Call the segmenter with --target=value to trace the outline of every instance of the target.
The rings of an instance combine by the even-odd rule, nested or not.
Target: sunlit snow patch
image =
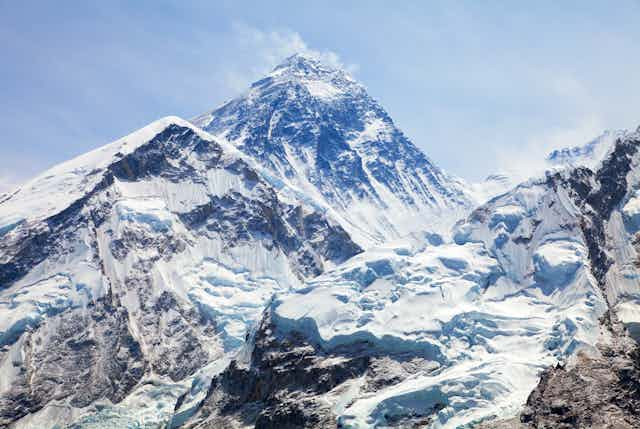
[[[533,256],[534,268],[535,268],[534,277],[537,282],[544,287],[545,292],[552,292],[556,287],[567,283],[571,280],[578,269],[582,266],[586,253],[586,249],[581,244],[567,241],[555,241],[541,245]]]

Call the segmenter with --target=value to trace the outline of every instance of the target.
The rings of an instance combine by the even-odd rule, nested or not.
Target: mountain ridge
[[[638,384],[637,353],[638,300],[638,206],[640,134],[628,133],[593,170],[581,166],[551,171],[521,184],[477,208],[454,228],[454,243],[426,236],[373,248],[308,282],[306,287],[272,302],[248,348],[250,358],[239,359],[212,380],[212,388],[196,414],[199,428],[215,428],[218,421],[233,422],[250,419],[258,428],[290,424],[319,429],[336,420],[338,427],[426,427],[430,428],[491,427],[520,428],[577,427],[614,422],[624,429],[637,426],[639,407],[632,393]],[[495,421],[515,416],[514,421]],[[247,391],[233,387],[250,386]],[[316,374],[324,383],[307,374]],[[290,379],[288,371],[298,375]]]
[[[464,182],[445,173],[418,149],[395,125],[384,109],[366,93],[366,89],[343,70],[330,67],[309,56],[294,55],[278,66],[266,77],[255,82],[247,93],[196,119],[194,123],[220,138],[225,139],[267,167],[273,174],[309,195],[321,205],[331,210],[345,228],[364,246],[404,235],[421,228],[445,231],[450,226],[445,222],[440,226],[432,221],[445,213],[461,213],[473,206],[473,198]],[[421,213],[432,212],[431,222],[425,222]]]
[[[177,117],[166,117],[128,136],[44,173],[0,203],[1,239],[0,250],[0,362],[3,374],[0,386],[0,425],[34,427],[77,422],[80,426],[104,420],[106,424],[136,424],[153,403],[130,406],[138,394],[164,398],[153,418],[160,422],[171,417],[178,393],[225,362],[227,354],[235,351],[275,290],[297,288],[304,278],[314,276],[361,251],[340,226],[304,202],[292,199],[283,187],[277,189],[237,151]]]

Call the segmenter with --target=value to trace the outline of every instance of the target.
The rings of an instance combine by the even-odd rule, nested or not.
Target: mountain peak
[[[583,145],[563,148],[554,150],[546,156],[546,160],[549,165],[554,166],[575,166],[582,165],[590,167],[594,167],[598,162],[604,159],[617,140],[625,138],[630,133],[625,130],[606,130],[605,132],[591,141]]]
[[[313,67],[319,65],[323,65],[320,56],[308,53],[298,52],[284,59],[281,63],[277,65],[274,69],[275,70],[282,68],[303,67],[301,68]]]
[[[264,78],[254,83],[246,93],[211,112],[194,119],[194,123],[213,135],[229,142],[262,165],[275,177],[308,195],[322,207],[326,207],[351,235],[364,247],[423,229],[449,230],[447,221],[438,226],[424,213],[466,211],[471,203],[472,197],[460,180],[448,175],[431,162],[396,126],[381,105],[368,94],[364,86],[352,79],[347,72],[330,62],[309,54],[296,54],[286,59]]]
[[[109,166],[121,158],[132,153],[152,140],[156,136],[172,126],[188,129],[204,140],[213,140],[212,136],[182,118],[175,116],[165,116],[115,141],[52,167],[44,172],[23,184],[0,201],[0,231],[9,225],[28,219],[43,219],[61,211],[83,196],[103,178],[103,174]],[[237,150],[225,143],[221,142],[227,152],[236,154]]]
[[[272,73],[287,71],[313,75],[314,74],[321,75],[337,73],[346,73],[343,69],[335,64],[329,64],[329,61],[324,61],[322,56],[308,53],[297,53],[284,60],[273,69]]]
[[[304,53],[297,53],[287,58],[273,69],[271,73],[264,79],[262,79],[252,85],[252,87],[260,86],[266,82],[290,82],[301,83],[306,86],[309,83],[319,82],[331,85],[333,90],[331,93],[337,93],[343,90],[354,90],[361,87],[348,72],[338,65],[333,61],[328,61],[319,55]],[[313,96],[316,88],[310,87]]]

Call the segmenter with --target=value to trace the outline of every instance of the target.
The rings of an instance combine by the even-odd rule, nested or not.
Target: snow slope
[[[541,371],[558,363],[572,367],[603,356],[603,345],[619,343],[610,325],[619,319],[631,335],[638,335],[638,210],[640,139],[639,133],[627,133],[612,144],[604,158],[594,164],[593,170],[583,166],[550,170],[543,177],[530,180],[480,206],[454,227],[452,242],[433,234],[415,236],[372,248],[308,282],[293,293],[281,294],[272,302],[246,351],[249,356],[236,361],[217,377],[196,415],[201,428],[215,427],[225,409],[225,422],[253,421],[278,425],[294,421],[306,427],[319,428],[333,422],[348,428],[397,427],[457,428],[517,416],[530,393],[538,384]],[[258,396],[235,392],[232,385],[261,386],[267,384]]]
[[[146,143],[168,126],[174,124],[186,127],[192,127],[189,123],[177,117],[165,117],[114,142],[53,167],[22,185],[17,189],[2,196],[0,203],[0,229],[24,221],[44,219],[61,211],[75,201],[89,192],[103,178],[106,168],[120,157],[131,153],[141,145]]]
[[[395,125],[384,109],[366,93],[365,88],[344,71],[329,66],[310,56],[296,55],[287,59],[264,78],[254,83],[246,93],[216,109],[197,118],[192,122],[218,137],[226,140],[267,168],[272,174],[303,193],[334,216],[358,243],[365,247],[423,229],[446,232],[455,219],[467,213],[474,202],[466,184],[461,180],[445,173],[421,152]]]
[[[571,357],[579,349],[592,349],[601,333],[598,320],[606,309],[606,303],[588,268],[587,252],[579,231],[562,229],[576,214],[569,198],[552,192],[542,183],[526,185],[480,209],[483,218],[459,225],[455,243],[432,245],[417,250],[398,244],[359,255],[340,267],[311,281],[303,292],[282,299],[274,304],[274,319],[281,330],[296,330],[330,348],[366,337],[380,347],[396,352],[400,344],[410,348],[412,354],[433,363],[407,376],[400,369],[396,375],[400,381],[369,395],[362,391],[350,400],[348,406],[337,411],[338,419],[348,427],[360,428],[384,426],[415,415],[434,415],[428,427],[455,428],[495,416],[510,416],[516,414],[537,382],[540,369]],[[552,200],[554,209],[547,209]]]
[[[207,389],[206,379],[219,370],[243,342],[248,331],[274,292],[288,290],[361,251],[340,227],[280,185],[277,189],[235,149],[179,118],[170,117],[158,121],[118,141],[49,170],[0,201],[0,367],[0,426],[11,422],[15,428],[42,427],[79,422],[80,427],[121,427],[142,424],[159,426],[174,418],[174,408],[180,396],[185,413]]]
[[[626,130],[608,130],[593,140],[581,146],[570,147],[554,150],[546,158],[547,163],[551,166],[585,166],[591,168],[595,168],[609,153],[617,140],[625,138],[633,133]]]
[[[108,145],[53,168],[0,199],[0,427],[25,428],[198,427],[402,427],[457,428],[517,415],[545,369],[559,362],[570,368],[590,358],[603,358],[601,344],[613,344],[618,320],[630,336],[640,339],[640,173],[640,132],[609,132],[585,146],[554,151],[547,159],[548,171],[516,186],[505,175],[492,175],[483,184],[469,185],[439,169],[398,130],[388,115],[347,72],[326,66],[313,58],[299,55],[289,58],[240,97],[190,122],[174,117],[165,118]]]

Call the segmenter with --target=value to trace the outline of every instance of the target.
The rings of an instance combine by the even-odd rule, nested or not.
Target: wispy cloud
[[[5,174],[0,174],[0,195],[13,190],[22,182],[15,177]]]
[[[298,32],[288,29],[261,29],[250,25],[244,22],[237,21],[232,24],[229,37],[231,44],[235,47],[234,56],[221,65],[224,69],[224,83],[236,92],[245,89],[250,82],[270,71],[284,59],[297,53],[312,55],[331,66],[343,68],[352,73],[356,72],[359,67],[355,64],[345,64],[336,52],[329,50],[317,50],[309,46]]]
[[[237,95],[287,57],[297,52],[311,54],[356,73],[404,131],[439,165],[472,181],[500,169],[520,164],[526,173],[552,149],[585,143],[601,133],[603,128],[635,128],[640,121],[640,82],[637,51],[638,25],[633,19],[639,12],[637,0],[624,0],[615,4],[593,3],[587,8],[558,7],[544,2],[531,7],[442,2],[391,9],[383,2],[368,4],[366,8],[296,3],[276,6],[258,2],[250,8],[236,2],[162,2],[163,7],[151,7],[145,2],[131,2],[114,6],[108,2],[75,4],[8,2],[0,14],[0,51],[4,60],[0,73],[0,119],[3,141],[0,173],[13,172],[22,179],[50,166],[115,139],[162,116],[173,114],[189,118],[211,109]],[[347,63],[355,56],[362,67]],[[335,24],[328,32],[327,23]]]
[[[140,26],[131,14],[110,7],[99,20],[94,16],[78,21],[75,31],[64,28],[56,37],[42,40],[29,33],[25,35],[18,25],[0,27],[0,46],[12,60],[15,84],[6,86],[16,94],[0,107],[0,118],[4,118],[5,140],[21,141],[24,145],[7,147],[0,162],[0,169],[22,180],[34,175],[50,166],[109,142],[162,116],[175,115],[189,118],[216,107],[228,99],[236,96],[286,58],[296,53],[312,54],[333,65],[344,66],[338,54],[330,50],[320,50],[310,47],[299,33],[287,28],[259,28],[242,21],[227,23],[223,26],[195,25],[180,27],[166,27],[165,17],[153,25],[151,20]],[[126,32],[113,32],[110,22],[121,22]],[[86,28],[89,37],[83,39],[76,34]],[[158,37],[158,29],[163,27],[162,37]],[[351,71],[355,70],[355,65],[348,65]],[[50,52],[63,52],[55,56]]]
[[[547,129],[540,133],[527,136],[522,144],[503,147],[496,155],[499,171],[507,173],[516,180],[524,180],[532,176],[542,174],[548,166],[545,161],[547,156],[552,150],[570,147],[581,146],[591,141],[603,132],[604,128],[602,122],[599,117],[592,115],[583,118],[572,126],[564,128]]]
[[[500,170],[509,174],[515,179],[523,180],[529,177],[543,173],[548,166],[545,161],[550,152],[556,149],[585,145],[604,132],[605,128],[605,122],[600,107],[585,85],[573,75],[556,71],[540,72],[537,80],[540,89],[546,93],[551,100],[561,101],[570,107],[571,115],[563,118],[557,122],[564,125],[542,127],[538,130],[528,130],[523,135],[521,140],[508,145],[502,145],[496,154],[497,165]]]

